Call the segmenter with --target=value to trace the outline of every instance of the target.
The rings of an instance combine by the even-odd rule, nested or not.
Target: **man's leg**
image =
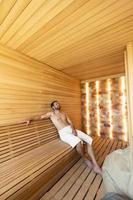
[[[87,150],[90,157],[94,166],[93,169],[95,172],[101,175],[102,175],[102,171],[100,167],[99,167],[95,158],[93,150],[91,145],[87,143]]]
[[[76,130],[79,138],[87,144],[87,152],[89,155],[92,161],[93,165],[93,170],[97,173],[101,175],[102,175],[102,171],[100,167],[98,165],[95,158],[91,144],[92,140],[92,138],[90,136],[79,130]]]
[[[83,147],[80,141],[76,146],[76,149],[77,151],[82,157],[89,168],[92,169],[93,167],[92,163],[88,160],[88,158],[84,153]]]

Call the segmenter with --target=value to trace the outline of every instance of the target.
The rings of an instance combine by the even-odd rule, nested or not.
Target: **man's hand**
[[[75,136],[77,136],[77,132],[74,128],[72,132]]]
[[[26,122],[26,126],[28,126],[31,122],[31,120],[27,120]]]
[[[67,114],[66,113],[66,118],[72,129],[72,133],[76,136],[77,136],[77,132],[73,124],[69,118]]]
[[[26,122],[26,126],[27,126],[32,122],[30,121],[37,120],[46,119],[50,118],[52,112],[51,112],[44,114],[40,116],[35,116],[30,119],[26,121],[24,122]]]

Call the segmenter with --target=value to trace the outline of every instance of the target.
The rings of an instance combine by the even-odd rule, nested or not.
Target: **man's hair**
[[[55,102],[57,102],[57,100],[54,100],[51,104],[51,108],[53,108]]]

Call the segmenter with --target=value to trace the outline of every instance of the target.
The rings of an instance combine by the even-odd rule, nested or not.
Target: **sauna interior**
[[[72,121],[76,128],[81,130],[92,137],[93,141],[92,145],[96,159],[99,165],[102,166],[107,155],[118,149],[124,149],[130,147],[130,162],[132,166],[132,144],[133,126],[132,122],[133,116],[133,97],[132,93],[133,81],[133,0],[37,0],[0,0],[0,114],[0,200],[100,200],[105,196],[102,177],[89,169],[77,151],[68,144],[60,140],[57,130],[50,119],[36,120],[36,117],[46,113],[51,111],[50,103],[55,100],[59,101],[61,105],[62,111],[67,113]],[[35,117],[29,125],[27,125],[27,120]],[[86,144],[83,145],[85,153],[86,151]]]

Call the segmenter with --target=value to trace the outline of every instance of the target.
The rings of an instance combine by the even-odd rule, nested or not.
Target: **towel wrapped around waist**
[[[76,129],[77,135],[76,137],[72,132],[72,129],[70,125],[69,125],[67,126],[62,129],[58,131],[60,139],[64,142],[68,144],[73,148],[80,142],[83,141],[91,145],[92,143],[92,138],[88,135],[85,133],[81,131]]]

